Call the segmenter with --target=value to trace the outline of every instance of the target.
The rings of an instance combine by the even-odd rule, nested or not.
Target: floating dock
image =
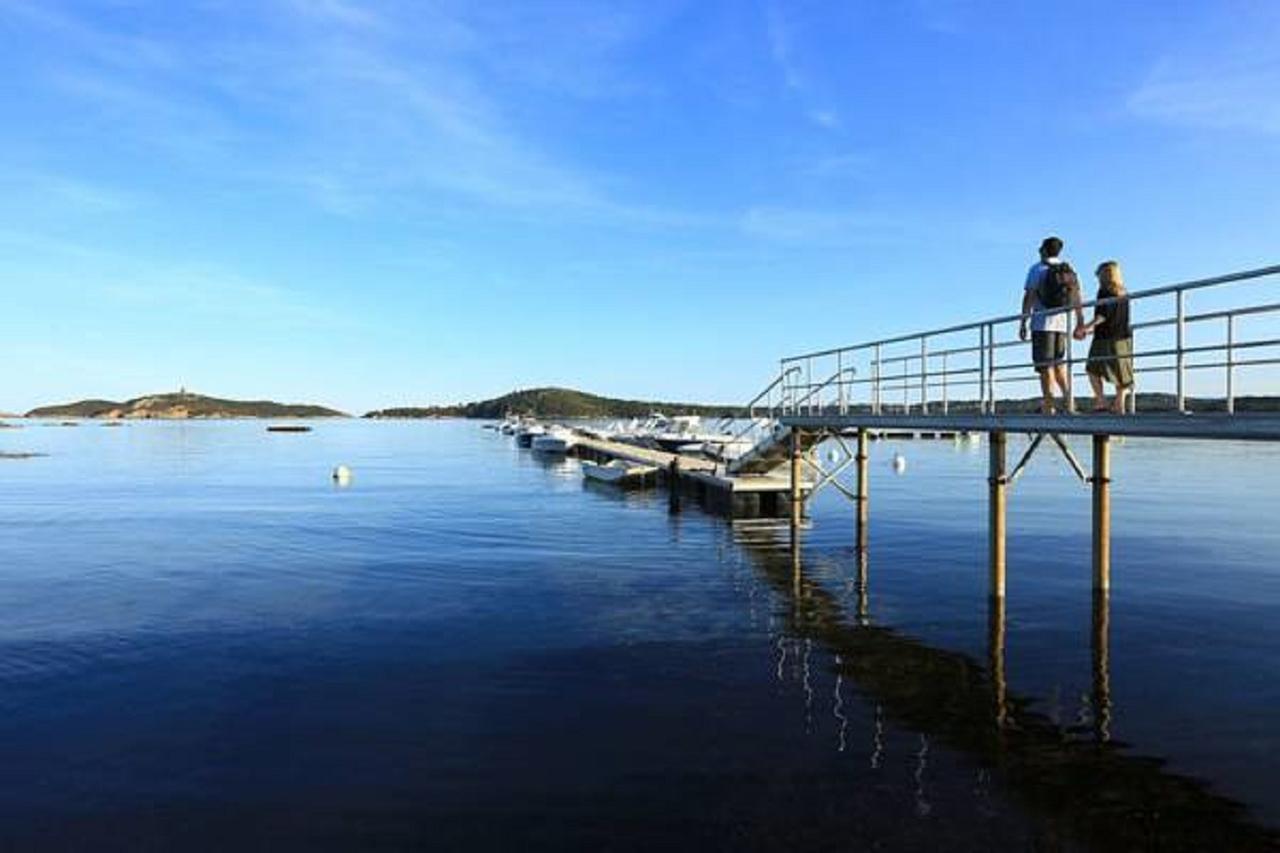
[[[724,463],[624,443],[580,436],[570,453],[578,457],[600,462],[617,459],[657,467],[660,473],[659,481],[677,496],[690,497],[710,511],[733,518],[789,518],[792,513],[792,484],[790,476],[775,473],[731,475]],[[802,482],[800,492],[806,498],[814,485],[810,482]]]

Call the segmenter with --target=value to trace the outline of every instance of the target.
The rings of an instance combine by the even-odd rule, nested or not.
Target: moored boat
[[[582,470],[585,477],[590,480],[626,487],[642,485],[648,480],[655,478],[659,469],[655,466],[634,463],[618,459],[603,464],[590,462],[582,462]]]
[[[576,439],[572,431],[560,426],[552,426],[544,434],[534,436],[531,443],[531,449],[542,453],[555,454],[564,454],[576,444]]]
[[[517,445],[524,448],[531,448],[535,438],[546,433],[546,428],[536,423],[527,423],[516,429],[515,434]]]

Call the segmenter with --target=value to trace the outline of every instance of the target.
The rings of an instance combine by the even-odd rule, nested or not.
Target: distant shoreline
[[[102,399],[90,399],[35,408],[25,414],[24,418],[72,418],[102,420],[169,420],[295,418],[345,418],[350,416],[343,412],[312,404],[280,403],[268,400],[245,401],[205,396],[181,392],[142,396],[121,402]]]
[[[513,415],[587,420],[644,418],[657,411],[669,415],[698,415],[706,417],[745,417],[744,408],[731,405],[633,400],[604,397],[571,389],[550,387],[514,391],[500,397],[475,402],[438,406],[413,406],[391,407],[367,412],[361,417],[372,420],[413,420],[438,419],[491,420]],[[283,403],[268,400],[242,401],[179,392],[140,397],[120,402],[102,399],[91,399],[34,408],[25,414],[0,414],[0,419],[70,419],[116,421],[145,420],[187,420],[346,419],[353,415],[313,404]],[[1280,412],[1280,396],[1256,395],[1235,397],[1235,410],[1240,415]],[[1138,393],[1137,406],[1140,413],[1176,412],[1176,396],[1167,392]],[[1199,413],[1225,412],[1225,399],[1190,397],[1186,401],[1187,411]],[[1038,397],[997,401],[999,410],[1010,415],[1037,411]],[[979,410],[975,400],[951,400],[948,409],[953,414],[971,414]],[[847,410],[853,414],[870,412],[867,404],[851,404]],[[1076,395],[1083,407],[1089,402],[1087,395]]]

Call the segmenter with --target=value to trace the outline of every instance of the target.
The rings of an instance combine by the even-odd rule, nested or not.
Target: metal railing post
[[[1127,413],[1132,414],[1136,414],[1137,410],[1137,402],[1138,389],[1137,382],[1138,374],[1136,356],[1133,364],[1135,363],[1133,380],[1127,398]],[[1133,342],[1131,346],[1132,351],[1136,354],[1138,351],[1137,336],[1135,333],[1132,338]]]
[[[808,414],[813,415],[813,398],[812,357],[806,359],[806,381],[805,388],[806,392],[805,396],[808,400]]]
[[[949,412],[948,397],[948,355],[944,352],[942,356],[942,413],[945,417]]]
[[[1177,406],[1179,412],[1186,413],[1185,392],[1185,295],[1183,290],[1179,288],[1176,292],[1177,315],[1176,322],[1176,372]]]
[[[905,357],[901,360],[902,366],[902,376],[901,376],[903,395],[903,415],[910,414],[910,405],[909,401],[910,387],[908,376],[909,367],[908,365],[909,359]]]
[[[987,328],[987,339],[988,351],[987,360],[988,380],[987,384],[989,397],[987,413],[992,415],[996,414],[996,390],[995,385],[996,369],[995,330],[993,324],[988,323]]]
[[[843,365],[843,351],[837,351],[837,363],[838,379],[837,383],[838,403],[838,414],[842,416],[846,414],[845,393],[845,384]]]
[[[1227,319],[1226,356],[1226,409],[1229,414],[1235,414],[1234,387],[1234,340],[1235,314],[1228,314]]]
[[[920,382],[921,402],[921,414],[928,415],[928,393],[927,389],[928,373],[927,360],[928,362],[927,341],[927,337],[922,337],[920,344],[921,376]]]
[[[979,344],[978,351],[979,361],[978,370],[979,412],[984,415],[987,411],[986,398],[986,326],[979,326]]]
[[[873,413],[877,416],[881,414],[881,387],[880,383],[881,367],[881,348],[879,344],[876,344],[873,349],[873,385],[872,389],[873,399]]]
[[[1066,338],[1067,360],[1067,379],[1065,391],[1068,412],[1076,413],[1076,405],[1074,393],[1074,330],[1075,319],[1073,311],[1068,311],[1066,324],[1067,334]]]

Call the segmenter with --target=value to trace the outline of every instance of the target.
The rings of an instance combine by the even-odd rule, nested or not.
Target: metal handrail
[[[1019,313],[916,333],[911,333],[850,346],[830,348],[825,350],[810,352],[784,358],[785,362],[830,355],[837,353],[915,340],[921,337],[935,337],[1021,320],[1023,314]],[[1229,283],[1280,274],[1280,264],[1214,277],[1163,286],[1129,293],[1127,297],[1130,301],[1182,291],[1197,290]],[[1115,301],[1113,298],[1078,303],[1081,309]],[[1057,309],[1045,310],[1045,314],[1067,313],[1074,310],[1074,305]]]
[[[775,388],[784,383],[788,375],[799,371],[798,366],[784,370],[753,398],[741,407],[749,420],[755,420],[755,409],[761,400],[770,397]],[[727,431],[732,425],[732,421],[736,419],[730,415],[721,419],[718,424],[718,429],[722,432]],[[770,406],[771,414],[774,407]]]
[[[810,389],[801,398],[791,400],[791,413],[797,413],[813,396],[839,379],[845,373],[856,373],[856,368],[851,367],[839,369],[825,380],[821,382],[792,386],[793,389],[804,388]]]
[[[917,404],[925,413],[935,401],[947,412],[950,389],[978,386],[978,404],[983,412],[995,412],[997,384],[1027,380],[1000,375],[1034,366],[1029,360],[997,364],[999,352],[1025,345],[1022,340],[996,340],[999,326],[1026,320],[1020,313],[792,356],[781,360],[782,371],[777,380],[796,411],[802,404],[825,411],[822,393],[839,376],[837,407],[843,412],[848,403],[846,392],[855,387],[869,387],[871,410],[879,413],[887,403],[884,392],[900,392],[905,410]],[[1187,295],[1210,288],[1262,279],[1280,274],[1280,264],[1136,291],[1123,296],[1099,298],[1038,312],[1045,316],[1067,315],[1067,405],[1074,410],[1073,380],[1088,373],[1077,370],[1084,360],[1074,352],[1075,313],[1126,300],[1132,305],[1170,294],[1176,298],[1175,315],[1130,324],[1133,331],[1174,327],[1175,344],[1143,353],[1135,347],[1133,361],[1172,358],[1175,364],[1143,367],[1142,374],[1175,372],[1178,409],[1186,411],[1186,372],[1212,366],[1226,369],[1226,408],[1234,411],[1235,368],[1280,363],[1280,358],[1236,359],[1236,351],[1280,347],[1278,336],[1245,341],[1236,339],[1237,318],[1280,313],[1280,301],[1244,305],[1192,314],[1186,310]],[[1226,340],[1221,343],[1188,345],[1188,326],[1225,320]],[[977,345],[958,345],[930,350],[935,339],[977,330],[979,337]],[[824,359],[835,359],[836,373],[822,383],[812,381],[816,361],[821,369]],[[843,379],[848,361],[858,361],[870,367],[866,378]],[[1190,361],[1191,357],[1212,353],[1224,353],[1223,362]],[[930,400],[931,392],[941,389],[942,400]],[[808,381],[790,381],[800,373]],[[885,367],[894,367],[892,376],[886,375]],[[906,351],[905,345],[918,344]]]

